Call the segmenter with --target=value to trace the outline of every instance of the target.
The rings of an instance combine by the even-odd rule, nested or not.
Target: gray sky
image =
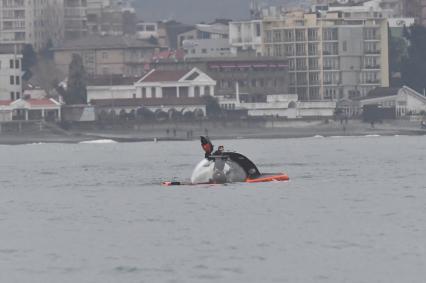
[[[192,23],[203,21],[207,22],[217,18],[244,19],[248,17],[249,13],[249,6],[250,0],[134,0],[134,3],[142,20],[149,21],[169,19],[175,19],[183,22]],[[275,5],[284,4],[289,2],[298,3],[298,2],[302,3],[307,0],[259,0],[259,3],[263,2]]]

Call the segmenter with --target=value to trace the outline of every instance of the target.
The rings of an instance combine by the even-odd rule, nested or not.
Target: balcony
[[[366,80],[362,83],[365,84],[380,84],[380,80],[376,80],[378,79],[374,80]]]
[[[365,69],[372,70],[380,70],[381,66],[379,65],[367,65],[363,68]]]
[[[370,55],[379,55],[381,54],[380,50],[367,50],[366,49],[365,54]]]

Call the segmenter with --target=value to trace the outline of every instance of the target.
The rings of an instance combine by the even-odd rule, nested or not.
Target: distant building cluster
[[[211,96],[217,100],[219,106],[226,111],[244,110],[251,116],[278,116],[291,118],[332,116],[337,106],[344,105],[347,115],[355,113],[352,102],[366,99],[378,89],[388,89],[390,84],[389,47],[390,34],[402,37],[404,29],[416,23],[426,25],[426,0],[312,0],[310,8],[270,7],[260,6],[254,0],[250,6],[250,19],[237,21],[223,19],[191,25],[170,20],[154,22],[148,22],[138,18],[130,0],[45,0],[41,1],[1,0],[0,5],[0,100],[9,107],[13,101],[57,96],[55,103],[63,103],[56,86],[67,87],[69,69],[74,53],[81,57],[87,77],[87,104],[97,108],[93,111],[102,116],[125,114],[134,115],[145,104],[152,112],[161,111],[171,116],[173,111],[191,111],[195,115],[206,116],[206,109],[202,97]],[[24,47],[29,45],[38,53],[40,60],[37,71],[25,69]],[[407,87],[412,98],[421,99]],[[398,113],[403,115],[409,111],[401,108]],[[24,103],[17,103],[15,109]]]

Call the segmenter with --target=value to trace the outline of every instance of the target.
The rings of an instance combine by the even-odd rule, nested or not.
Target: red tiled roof
[[[201,97],[186,97],[184,98],[148,98],[126,99],[95,99],[91,100],[91,104],[96,106],[103,107],[113,107],[136,106],[162,106],[191,105],[206,105],[205,100]]]
[[[0,106],[9,106],[12,101],[8,100],[0,100]]]
[[[34,106],[57,106],[54,102],[49,99],[28,99],[25,101]]]
[[[179,70],[171,71],[155,70],[141,81],[144,82],[174,82],[179,80],[180,79],[190,71],[188,70]]]

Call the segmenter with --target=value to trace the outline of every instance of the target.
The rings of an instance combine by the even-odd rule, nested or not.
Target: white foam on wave
[[[109,139],[102,139],[98,140],[93,140],[80,142],[80,144],[110,144],[117,143],[116,141]]]
[[[363,137],[379,137],[382,135],[373,134],[369,134],[371,135],[366,135]]]
[[[313,136],[313,138],[324,138],[324,136],[320,135],[317,135]]]

